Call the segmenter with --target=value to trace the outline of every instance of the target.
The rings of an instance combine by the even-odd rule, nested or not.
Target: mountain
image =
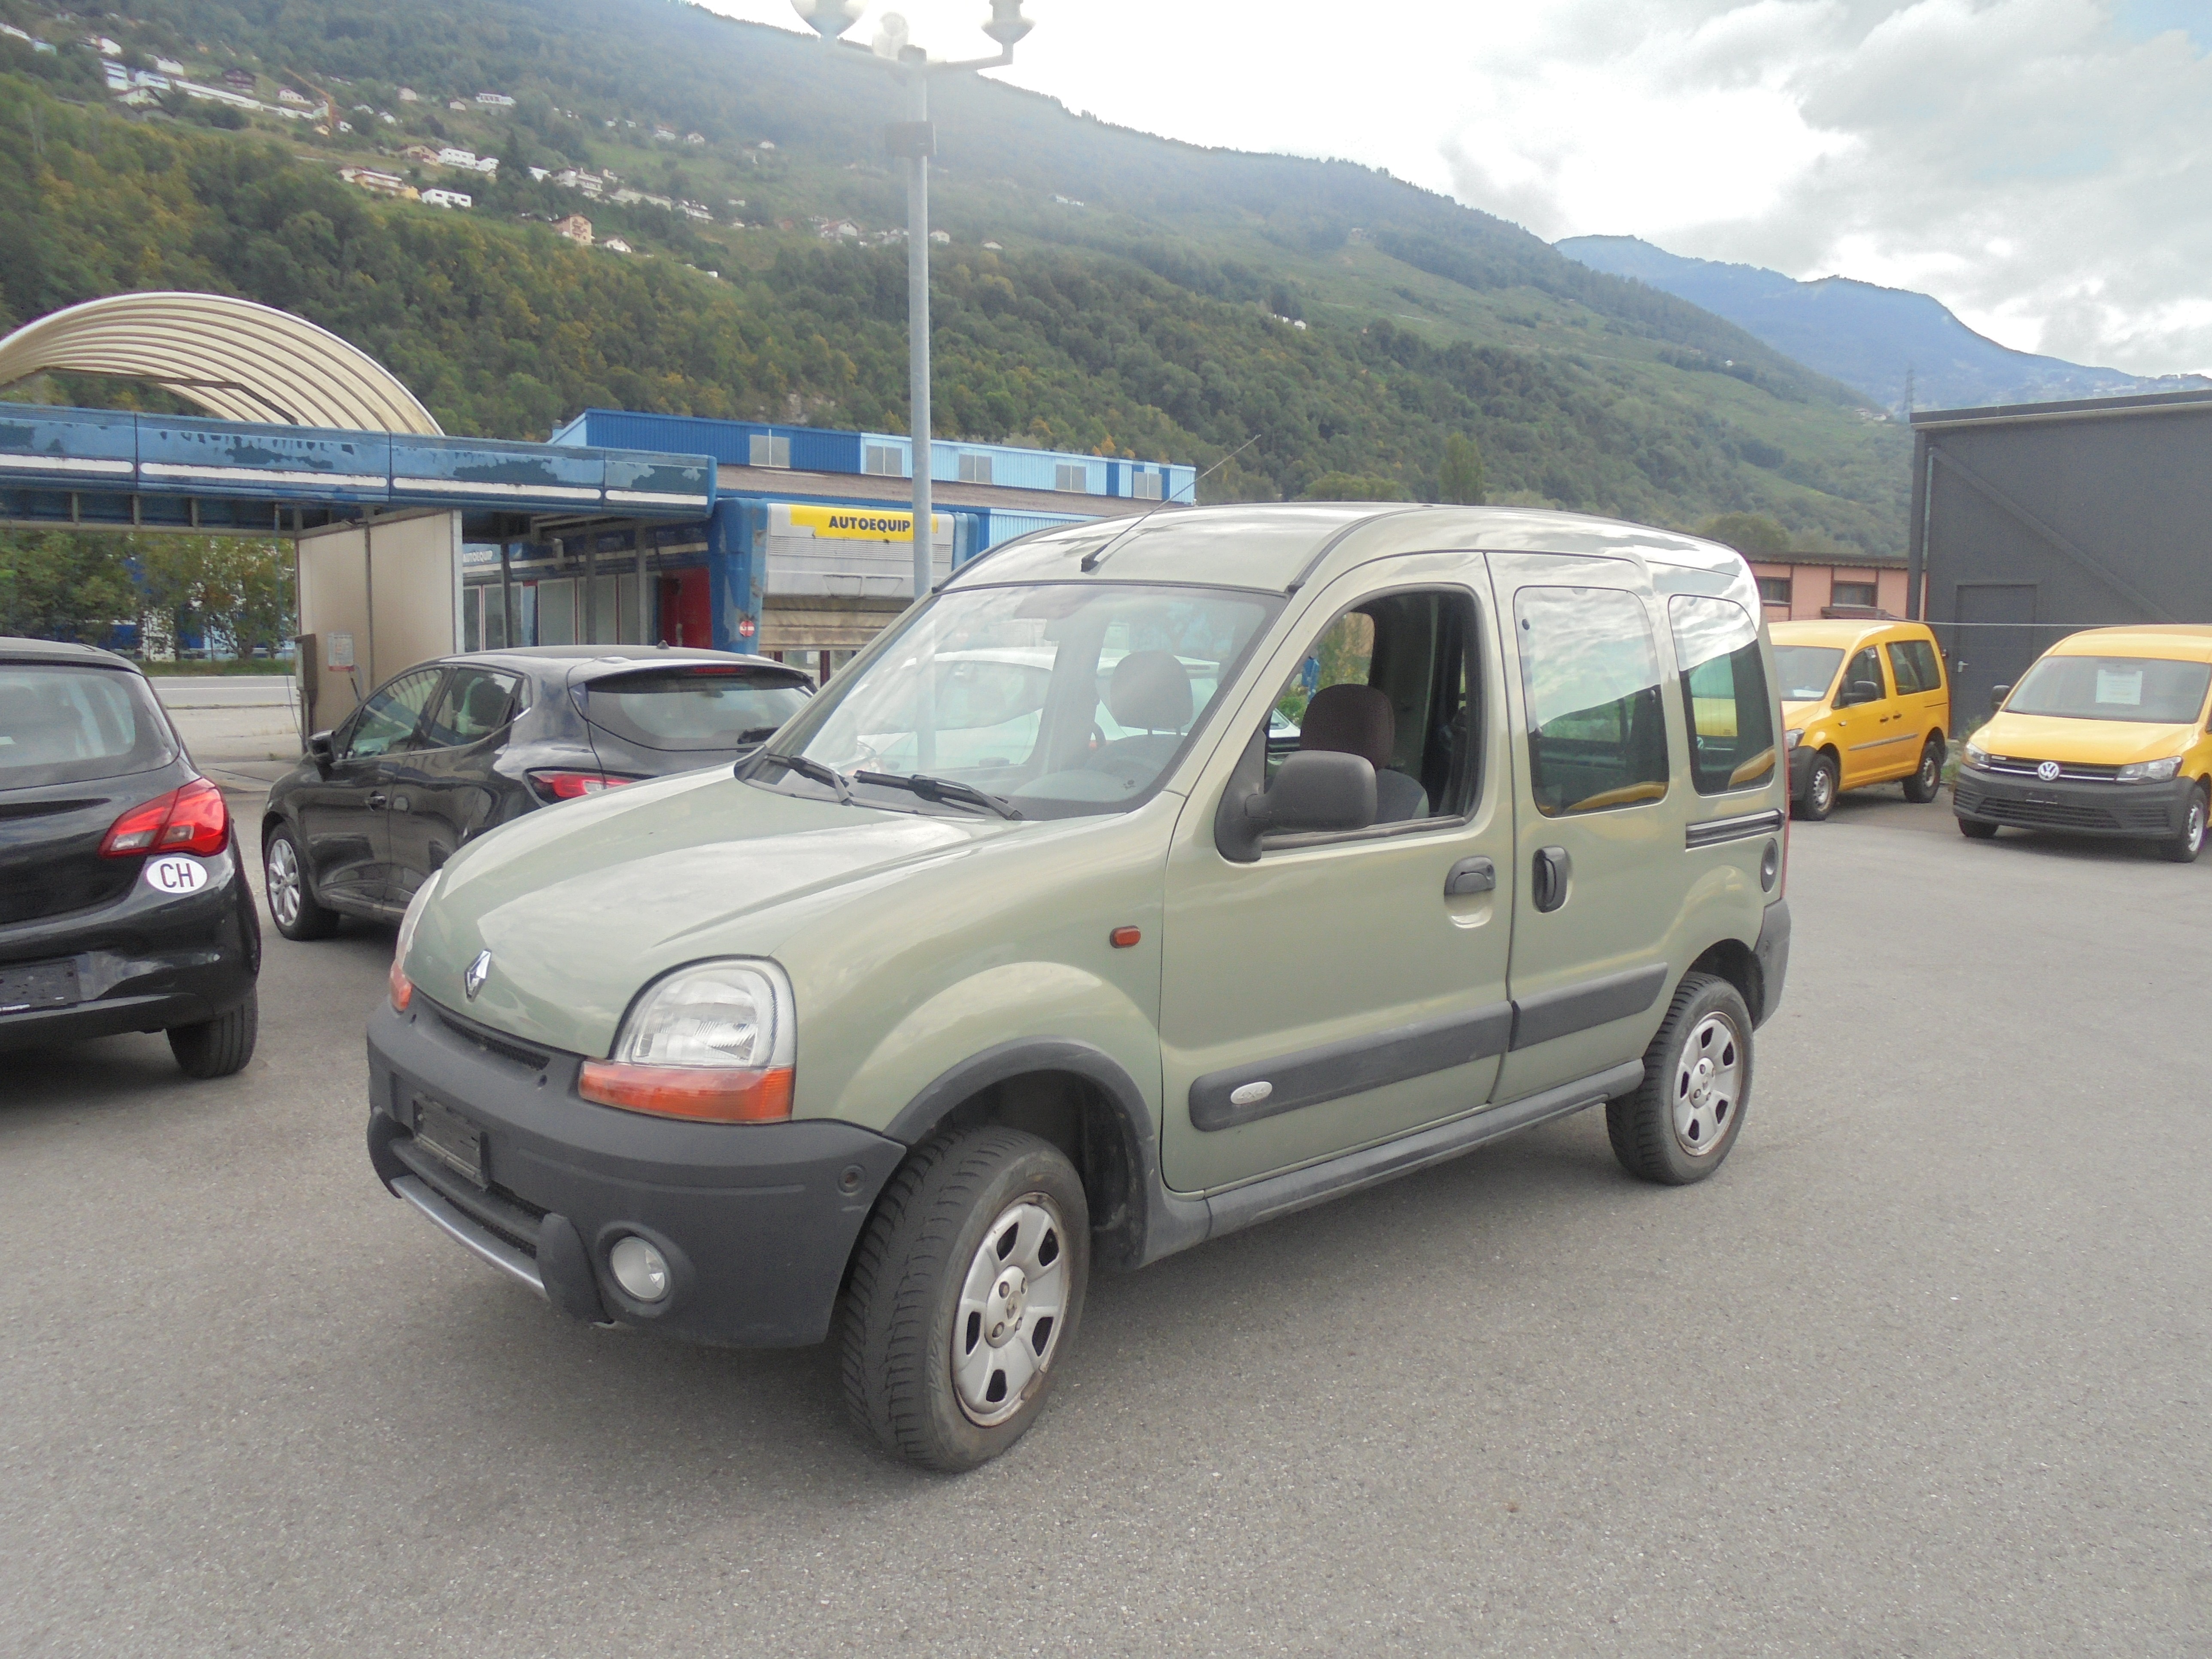
[[[122,109],[77,22],[29,0],[0,0],[0,19],[64,47],[48,54],[0,35],[0,324],[106,291],[170,284],[240,293],[301,312],[376,354],[455,431],[537,436],[586,402],[897,429],[904,412],[902,180],[880,147],[891,83],[872,58],[659,0],[123,0],[99,22],[125,68],[160,77]],[[1478,441],[1492,500],[1549,503],[1687,526],[1724,510],[1769,513],[1802,538],[1893,552],[1904,544],[1905,434],[1852,392],[1695,305],[1571,261],[1517,227],[1354,165],[1197,148],[1115,127],[987,79],[958,76],[937,87],[933,221],[953,239],[933,257],[939,423],[948,434],[1213,460],[1257,441],[1208,484],[1209,495],[1296,496],[1330,473],[1418,496],[1437,494],[1447,438]],[[380,199],[336,178],[348,164],[469,192],[466,211]],[[578,209],[635,253],[572,246],[549,227]],[[500,156],[497,174],[459,173],[404,154],[416,145]],[[628,201],[587,200],[554,180],[572,167],[612,173]],[[226,84],[258,107],[191,98],[175,83]],[[76,380],[49,395],[94,396]]]
[[[1637,281],[1735,322],[1775,349],[1858,391],[1887,410],[1901,409],[1909,372],[1917,408],[1964,407],[2212,387],[2212,380],[2195,374],[2144,378],[2014,350],[1978,335],[1932,296],[1835,276],[1803,283],[1765,268],[1679,257],[1632,236],[1586,236],[1560,240],[1556,250],[1597,271]]]

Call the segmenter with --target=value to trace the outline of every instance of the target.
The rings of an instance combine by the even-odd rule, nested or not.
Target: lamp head
[[[909,27],[902,14],[891,12],[884,14],[879,20],[878,32],[870,47],[877,57],[897,62],[909,43]]]
[[[866,0],[792,0],[793,9],[801,19],[812,27],[827,41],[841,37],[857,22],[865,9]]]
[[[982,27],[986,33],[1009,51],[1034,27],[1033,23],[1022,15],[1022,0],[991,0],[991,20]]]

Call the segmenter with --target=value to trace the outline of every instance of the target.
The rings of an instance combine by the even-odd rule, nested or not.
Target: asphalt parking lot
[[[388,929],[301,946],[270,935],[259,1057],[234,1079],[183,1084],[158,1036],[10,1060],[0,1113],[0,1651],[46,1654],[1431,1653],[2170,1654],[2212,1649],[2212,1122],[2203,1085],[2212,861],[2178,867],[2128,847],[1957,836],[1948,812],[1878,792],[1794,833],[1795,957],[1785,1004],[1763,1033],[1745,1137],[1714,1181],[1674,1191],[1630,1181],[1589,1112],[1399,1183],[1099,1283],[1053,1409],[1012,1455],[965,1478],[921,1476],[868,1449],[845,1425],[828,1352],[710,1352],[571,1324],[453,1247],[375,1184],[362,1152],[362,1015],[382,989]]]

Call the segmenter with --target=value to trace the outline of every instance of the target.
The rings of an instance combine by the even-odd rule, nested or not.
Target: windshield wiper
[[[755,726],[745,729],[738,734],[732,746],[742,746],[763,742],[782,728],[778,725]]]
[[[762,750],[738,763],[750,774],[752,769],[763,764],[780,764],[787,769],[831,788],[842,804],[852,804],[850,791],[842,775],[826,764],[805,755],[778,752]]]
[[[855,782],[905,788],[921,798],[939,804],[955,803],[979,806],[1006,820],[1021,820],[1024,815],[1006,799],[961,781],[919,774],[895,775],[859,769],[852,775]]]

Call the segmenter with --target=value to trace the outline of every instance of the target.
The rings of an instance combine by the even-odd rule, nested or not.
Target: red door
[[[709,647],[713,646],[709,579],[706,568],[687,568],[659,579],[659,642],[676,646]]]

